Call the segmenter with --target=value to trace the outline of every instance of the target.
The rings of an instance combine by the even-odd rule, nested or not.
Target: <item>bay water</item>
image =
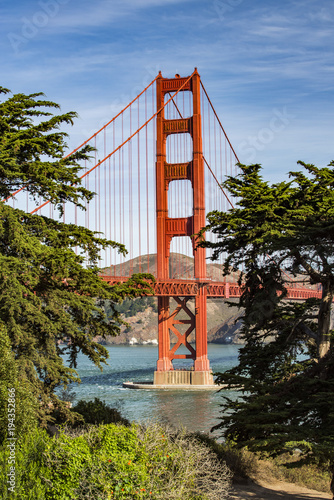
[[[77,369],[82,382],[71,386],[75,393],[74,403],[80,399],[92,400],[96,397],[104,401],[109,405],[120,410],[121,414],[129,420],[137,422],[157,422],[166,423],[176,427],[184,427],[191,431],[209,433],[211,428],[219,422],[220,405],[224,394],[235,399],[239,393],[228,391],[197,391],[189,389],[183,391],[173,390],[139,390],[123,388],[123,382],[131,381],[133,382],[152,381],[158,354],[158,346],[150,345],[114,345],[106,347],[109,352],[108,365],[104,365],[102,373],[85,355],[79,354]],[[208,355],[213,372],[222,372],[236,365],[240,346],[234,345],[228,345],[208,344]],[[219,431],[211,435],[219,436]]]

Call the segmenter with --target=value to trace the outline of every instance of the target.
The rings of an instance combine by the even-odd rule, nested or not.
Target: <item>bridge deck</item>
[[[171,297],[175,296],[184,297],[195,297],[201,287],[206,287],[207,291],[207,296],[210,298],[239,298],[242,292],[242,287],[241,287],[235,283],[227,282],[214,282],[212,281],[200,282],[196,280],[165,280],[163,281],[156,281],[153,285],[154,291],[156,296],[167,296]],[[321,291],[310,288],[287,287],[288,292],[287,299],[296,300],[304,300],[311,297],[321,298]],[[129,278],[120,276],[110,276],[104,275],[100,277],[110,284],[122,283],[126,282]]]

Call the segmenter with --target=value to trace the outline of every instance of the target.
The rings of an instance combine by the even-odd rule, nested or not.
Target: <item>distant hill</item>
[[[149,254],[131,259],[121,264],[101,269],[101,274],[105,275],[126,276],[130,276],[135,273],[146,272],[156,275],[156,254]],[[178,253],[171,253],[169,260],[169,275],[171,279],[191,279],[194,275],[194,258],[189,256]],[[216,281],[223,281],[223,266],[220,264],[207,261],[207,275],[208,279]],[[237,278],[236,273],[233,273],[233,278]]]

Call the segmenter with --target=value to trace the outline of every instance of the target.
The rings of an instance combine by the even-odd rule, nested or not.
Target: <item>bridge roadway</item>
[[[152,286],[156,296],[166,296],[191,297],[195,297],[201,287],[207,287],[207,298],[239,298],[242,292],[242,287],[241,287],[235,283],[227,282],[217,282],[208,280],[204,282],[195,280],[166,280],[162,281],[156,281]],[[288,292],[287,299],[294,300],[305,300],[311,297],[321,298],[322,294],[321,292],[311,288],[301,287],[299,288],[292,286],[287,288]],[[130,278],[119,276],[113,276],[101,275],[102,279],[111,285],[125,282]]]

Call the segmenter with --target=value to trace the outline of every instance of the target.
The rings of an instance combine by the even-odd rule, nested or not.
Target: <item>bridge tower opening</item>
[[[156,212],[157,234],[157,281],[166,281],[170,280],[169,271],[170,243],[173,237],[191,237],[194,260],[194,277],[197,283],[195,299],[195,312],[187,304],[189,296],[162,295],[158,297],[158,309],[159,357],[154,375],[154,384],[159,385],[181,384],[200,385],[213,385],[213,377],[207,354],[207,293],[206,252],[204,248],[196,248],[195,236],[205,225],[205,201],[204,168],[202,145],[201,103],[200,92],[200,77],[196,69],[192,77],[163,78],[161,72],[156,82],[158,110],[156,128],[157,155],[156,162]],[[170,181],[187,180],[191,182],[193,198],[193,214],[187,217],[169,217],[168,206],[168,196]],[[192,116],[184,118],[170,119],[165,118],[164,102],[165,95],[178,91],[192,92]],[[193,148],[191,161],[184,163],[168,163],[166,149],[167,138],[172,134],[190,134]],[[192,369],[185,372],[174,368],[173,361],[179,359],[193,359]],[[195,346],[190,344],[189,337],[195,331]],[[171,333],[178,341],[171,347]],[[181,346],[182,354],[177,352]],[[171,297],[175,306],[171,306]]]

